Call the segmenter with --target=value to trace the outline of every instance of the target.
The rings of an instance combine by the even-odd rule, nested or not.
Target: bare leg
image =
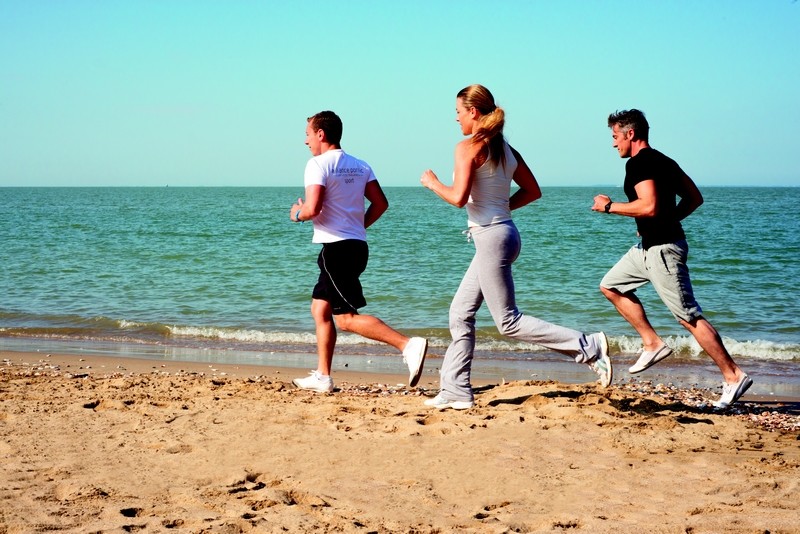
[[[315,322],[316,328],[317,347],[318,355],[318,364],[317,371],[323,375],[330,375],[333,356],[337,335],[336,329],[333,319],[332,310],[329,302],[317,299],[312,299],[311,312]]]
[[[737,382],[741,377],[743,373],[725,348],[720,336],[714,327],[704,317],[699,317],[690,323],[682,320],[680,322],[693,336],[706,353],[708,354],[717,365],[722,373],[726,383],[732,384]]]
[[[398,332],[376,317],[368,315],[364,315],[353,313],[346,314],[338,314],[334,316],[335,324],[343,331],[352,332],[367,338],[373,340],[385,343],[394,347],[401,351],[404,349],[410,338]]]
[[[663,342],[652,326],[647,317],[642,303],[634,293],[621,293],[614,289],[600,287],[603,294],[615,307],[622,317],[626,319],[634,328],[642,339],[644,350],[649,351],[656,351],[663,343]]]

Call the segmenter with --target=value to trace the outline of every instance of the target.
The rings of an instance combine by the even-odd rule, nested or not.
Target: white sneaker
[[[411,337],[403,351],[403,361],[408,364],[409,372],[409,387],[416,386],[421,376],[429,342],[426,339],[418,337]]]
[[[609,386],[613,379],[613,370],[611,361],[608,355],[608,341],[606,336],[602,331],[597,334],[599,338],[601,353],[596,359],[588,363],[591,369],[599,375],[599,382],[601,387],[605,388]]]
[[[634,374],[644,371],[672,354],[672,349],[665,344],[664,344],[655,351],[642,351],[640,356],[635,364],[629,368],[629,373]]]
[[[332,378],[328,375],[322,375],[316,369],[310,373],[309,377],[293,379],[292,384],[297,387],[303,389],[323,393],[328,393],[334,390]]]
[[[456,410],[464,410],[472,408],[475,402],[471,401],[449,401],[442,397],[441,393],[434,398],[425,400],[424,403],[427,406],[436,408],[441,410],[449,408]]]
[[[733,384],[729,384],[725,383],[723,386],[723,392],[719,401],[713,403],[714,407],[721,409],[726,408],[736,402],[749,388],[754,383],[747,374],[743,374],[742,378],[737,382]]]

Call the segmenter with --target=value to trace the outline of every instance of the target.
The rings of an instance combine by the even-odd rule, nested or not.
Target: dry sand
[[[411,390],[396,386],[404,377],[336,373],[338,391],[330,395],[296,390],[288,383],[297,370],[102,358],[3,352],[0,373],[0,533],[33,532],[474,532],[478,533],[523,532],[800,532],[800,444],[798,430],[771,431],[749,417],[763,409],[749,402],[748,409],[717,413],[680,401],[703,392],[661,392],[647,387],[578,385],[549,382],[515,382],[481,386],[475,408],[462,412],[430,410],[422,405],[425,394],[435,394],[435,383]],[[797,415],[797,406],[774,404],[764,408]]]

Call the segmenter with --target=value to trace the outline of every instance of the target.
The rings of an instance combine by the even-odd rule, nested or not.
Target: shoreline
[[[238,379],[261,378],[283,382],[290,385],[292,379],[303,376],[303,371],[294,367],[267,365],[226,363],[184,360],[179,361],[150,358],[140,358],[112,355],[51,353],[44,353],[32,351],[5,351],[0,351],[1,364],[8,367],[25,368],[40,372],[59,372],[86,376],[105,377],[124,375],[158,374],[171,375],[197,375],[201,376]],[[337,369],[334,375],[336,382],[373,384],[403,385],[404,376],[396,373],[361,371],[362,370]],[[427,381],[421,380],[419,386],[431,386]],[[489,381],[481,381],[479,385],[484,385]]]
[[[278,381],[293,389],[292,379],[304,376],[305,367],[181,360],[169,360],[102,354],[44,353],[36,351],[16,351],[0,350],[0,369],[13,370],[23,369],[35,375],[64,374],[76,378],[92,377],[107,378],[142,375],[175,376],[195,375],[207,378],[265,380]],[[385,361],[383,366],[359,366],[335,368],[333,374],[335,392],[381,388],[410,391],[422,395],[433,396],[438,390],[438,365],[433,369],[428,369],[414,388],[406,388],[408,375],[404,372],[388,370]],[[670,381],[655,380],[644,377],[628,377],[616,381],[609,387],[637,394],[660,394],[703,408],[718,397],[719,392],[696,385],[677,385]],[[491,372],[473,376],[472,382],[476,392],[513,382],[550,382],[568,385],[594,386],[593,374],[574,370],[575,363],[546,362],[547,372],[542,375],[525,371],[522,376],[496,379]],[[734,406],[733,410],[742,413],[777,406],[785,413],[797,416],[800,424],[800,398],[789,396],[752,394],[749,390]],[[703,397],[703,401],[697,400],[699,395]],[[431,363],[426,359],[426,367]]]
[[[54,357],[72,357],[103,362],[88,365],[108,370],[121,366],[136,365],[138,369],[155,369],[159,364],[174,369],[191,367],[192,372],[207,372],[215,367],[234,374],[243,372],[283,379],[290,383],[292,378],[302,377],[317,366],[316,355],[310,347],[308,351],[283,352],[278,350],[263,351],[213,350],[177,346],[31,338],[0,338],[0,355],[11,360],[13,355],[24,354],[30,363]],[[475,386],[522,380],[551,380],[572,384],[593,383],[596,377],[588,367],[556,353],[542,353],[522,359],[494,358],[489,354],[476,353],[472,371],[472,382]],[[648,382],[687,388],[699,388],[721,393],[722,379],[719,371],[710,359],[691,361],[670,358],[641,374],[631,375],[626,370],[635,359],[635,355],[611,354],[615,385],[631,382]],[[334,382],[403,384],[406,368],[398,354],[351,354],[346,344],[335,354],[332,372]],[[748,400],[800,402],[800,373],[796,363],[777,361],[739,361],[740,365],[754,379],[754,384],[742,399]],[[438,374],[444,349],[437,347],[430,349],[419,386],[438,388]]]

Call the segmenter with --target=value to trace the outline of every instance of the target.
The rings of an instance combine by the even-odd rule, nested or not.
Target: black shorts
[[[312,298],[326,301],[331,304],[333,314],[356,313],[359,308],[364,307],[366,303],[359,277],[364,271],[367,265],[369,252],[367,243],[361,240],[350,239],[331,243],[324,243],[318,258],[318,265],[320,269],[320,275],[318,281],[313,290]]]

